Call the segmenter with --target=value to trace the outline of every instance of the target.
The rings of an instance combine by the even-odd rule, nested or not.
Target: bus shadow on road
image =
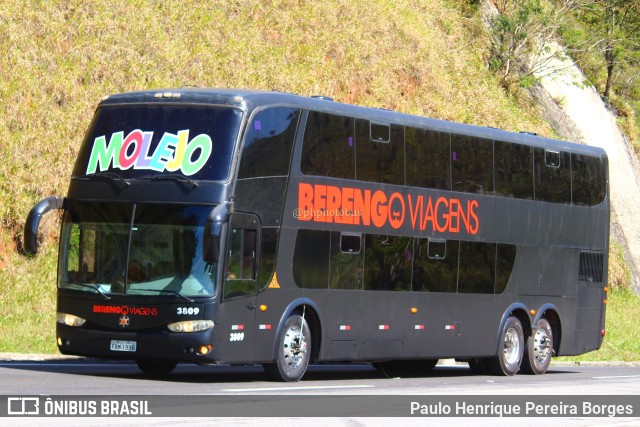
[[[105,360],[83,359],[77,361],[53,360],[45,362],[2,362],[4,368],[83,376],[137,380],[200,384],[213,383],[245,383],[270,382],[261,365],[205,365],[179,364],[172,374],[154,376],[142,373],[133,362]],[[348,364],[328,364],[310,365],[301,382],[359,380],[391,380],[411,378],[432,379],[475,377],[482,377],[493,381],[508,380],[508,378],[488,375],[474,375],[465,364],[437,366],[428,373],[419,375],[403,375],[393,376],[379,370],[369,364]],[[565,367],[548,370],[546,375],[576,372]]]

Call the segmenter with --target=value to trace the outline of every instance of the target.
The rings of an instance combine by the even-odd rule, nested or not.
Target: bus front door
[[[242,213],[234,213],[231,217],[230,223],[231,227],[227,247],[225,263],[226,266],[221,308],[220,337],[221,360],[233,363],[251,362],[253,351],[254,319],[256,310],[258,237],[259,231],[259,221],[256,216]]]

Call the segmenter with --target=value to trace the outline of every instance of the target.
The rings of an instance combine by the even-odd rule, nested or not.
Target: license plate
[[[112,351],[135,352],[136,350],[136,344],[138,344],[134,341],[128,341],[112,340],[110,343],[110,350]]]

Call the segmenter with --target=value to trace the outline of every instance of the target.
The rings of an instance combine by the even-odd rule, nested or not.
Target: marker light
[[[57,322],[65,325],[75,327],[79,327],[83,325],[86,321],[86,319],[81,318],[77,316],[65,313],[57,312]]]
[[[418,308],[414,307],[413,306],[410,310],[410,311],[412,314],[416,314],[418,312]]]
[[[166,92],[162,92],[164,93],[155,93],[154,96],[156,98],[180,98],[180,93]]]
[[[198,348],[197,353],[200,355],[205,355],[211,351],[213,347],[209,344],[210,345],[202,345],[199,347]]]
[[[260,305],[259,308],[259,310],[263,312],[267,310],[268,308],[268,306],[263,304],[264,305]]]
[[[535,309],[531,309],[530,311],[530,315],[534,315],[536,314],[536,310]]]
[[[211,320],[195,320],[191,321],[183,321],[170,324],[167,325],[168,329],[174,332],[188,332],[186,333],[195,332],[200,332],[208,330],[214,328],[214,322]]]

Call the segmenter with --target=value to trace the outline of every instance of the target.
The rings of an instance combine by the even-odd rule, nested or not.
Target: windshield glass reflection
[[[99,292],[105,294],[128,294],[149,295],[178,294],[184,296],[209,296],[214,294],[217,265],[205,263],[202,259],[202,248],[204,224],[211,207],[201,206],[161,205],[140,205],[93,203],[69,203],[64,217],[60,263],[60,287],[89,292]]]

